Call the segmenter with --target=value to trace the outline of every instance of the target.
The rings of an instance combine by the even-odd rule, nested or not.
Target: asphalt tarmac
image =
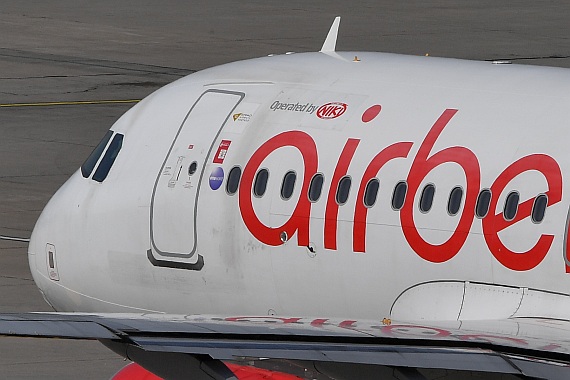
[[[223,63],[266,55],[319,50],[335,15],[342,15],[337,50],[363,50],[484,60],[511,60],[516,63],[570,67],[570,3],[565,1],[422,1],[361,1],[355,4],[344,1],[259,1],[238,2],[227,0],[171,1],[161,2],[146,0],[111,1],[62,0],[46,2],[34,1],[2,2],[0,16],[0,312],[51,311],[35,287],[27,266],[27,243],[6,238],[28,238],[43,207],[61,184],[76,170],[116,119],[139,100],[161,86],[192,72]],[[0,379],[107,379],[125,365],[124,361],[98,343],[56,340],[0,338]]]

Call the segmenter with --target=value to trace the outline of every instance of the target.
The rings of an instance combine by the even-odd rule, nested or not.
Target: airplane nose
[[[69,206],[65,200],[68,187],[72,177],[52,198],[45,207],[37,221],[31,236],[28,249],[28,258],[31,274],[37,286],[48,304],[58,311],[64,311],[69,310],[69,295],[60,272],[60,265],[63,259],[64,243],[69,236],[66,231],[70,223],[65,219],[69,219]]]
[[[33,230],[28,247],[28,260],[31,273],[34,280],[45,300],[52,307],[57,310],[52,303],[53,295],[54,282],[59,281],[57,266],[57,252],[54,244],[49,243],[50,229],[50,221],[53,222],[52,207],[48,204],[41,214]]]

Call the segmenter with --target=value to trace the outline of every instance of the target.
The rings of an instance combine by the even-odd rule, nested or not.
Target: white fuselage
[[[409,309],[405,300],[419,300],[439,318],[452,318],[475,282],[473,306],[487,299],[493,305],[518,304],[503,312],[508,316],[520,309],[520,300],[532,290],[543,304],[525,313],[540,314],[556,303],[559,315],[570,313],[570,274],[567,270],[565,246],[569,203],[564,179],[569,173],[570,70],[361,52],[294,54],[233,63],[192,74],[157,91],[125,114],[111,129],[124,137],[122,148],[102,183],[76,172],[52,199],[37,222],[28,251],[33,277],[49,302],[60,311],[150,311],[189,314],[293,315],[375,319],[397,314],[404,318],[424,318],[426,311]],[[474,215],[478,196],[483,189],[491,189],[490,211],[484,218]],[[310,182],[316,172],[324,179],[320,198],[309,201]],[[519,199],[513,220],[503,214],[508,195],[517,192]],[[408,189],[401,209],[393,199],[396,184],[404,180]],[[458,212],[449,212],[449,195],[456,186],[462,189]],[[228,178],[233,167],[242,170],[237,191],[228,191]],[[375,178],[379,181],[377,196],[365,205],[366,185]],[[282,194],[283,179],[292,171],[296,177],[290,198]],[[542,219],[534,199],[546,194],[548,206]],[[267,169],[267,187],[255,189],[259,171]],[[429,183],[435,190],[432,202],[428,189],[421,207],[422,194]],[[483,311],[476,318],[490,317]]]

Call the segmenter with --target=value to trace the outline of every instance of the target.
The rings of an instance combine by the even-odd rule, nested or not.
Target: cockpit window
[[[120,150],[122,146],[124,135],[117,133],[114,137],[107,150],[103,158],[98,166],[92,179],[98,182],[101,182],[105,180]]]
[[[109,130],[100,142],[95,148],[86,160],[81,166],[81,170],[83,177],[88,178],[91,174],[96,164],[108,143],[110,139],[113,134],[113,131]]]

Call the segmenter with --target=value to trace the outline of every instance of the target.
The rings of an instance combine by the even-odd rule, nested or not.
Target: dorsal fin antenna
[[[332,25],[325,40],[320,52],[327,53],[335,52],[337,38],[340,21],[340,17],[338,15],[334,20]]]

